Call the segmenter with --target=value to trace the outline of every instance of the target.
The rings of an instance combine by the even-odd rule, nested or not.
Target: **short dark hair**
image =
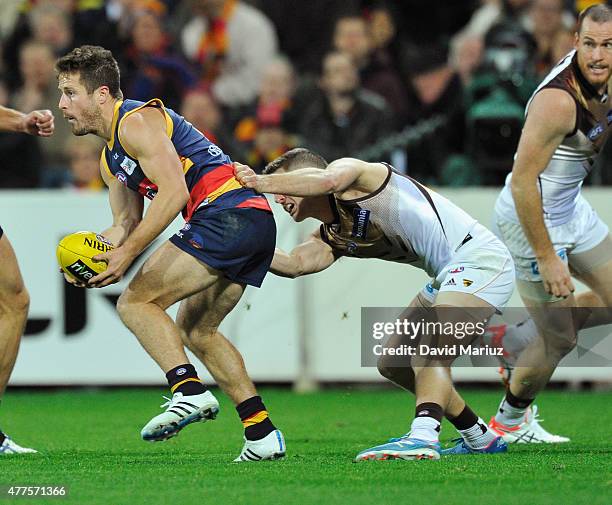
[[[578,20],[577,29],[577,33],[580,34],[582,29],[583,21],[588,18],[589,19],[596,23],[603,23],[612,21],[612,9],[609,5],[605,4],[597,4],[589,7],[583,10],[580,14]]]
[[[85,45],[74,49],[69,53],[58,59],[55,66],[58,75],[64,73],[79,73],[81,82],[89,94],[101,86],[108,86],[111,94],[114,98],[122,98],[122,93],[120,89],[120,72],[118,64],[110,51],[99,46]]]
[[[308,167],[315,168],[325,169],[329,163],[321,156],[305,148],[295,148],[288,151],[268,164],[263,171],[264,174],[271,174],[282,168],[289,170]]]

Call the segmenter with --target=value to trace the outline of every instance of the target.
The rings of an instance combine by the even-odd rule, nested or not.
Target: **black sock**
[[[447,416],[447,418],[454,426],[458,430],[466,430],[474,426],[478,421],[478,416],[471,410],[467,404],[458,416],[453,418]]]
[[[436,420],[440,423],[444,415],[443,409],[440,405],[433,403],[429,402],[425,402],[420,404],[416,406],[415,413],[415,418],[422,417],[428,417],[432,418]]]
[[[207,389],[201,382],[193,365],[189,364],[186,364],[175,367],[166,373],[166,377],[172,393],[180,392],[184,395],[197,395],[205,392]]]
[[[245,429],[245,438],[249,440],[260,440],[276,429],[269,417],[264,404],[260,396],[254,396],[244,401],[237,406],[236,409]]]
[[[511,406],[515,408],[524,409],[528,407],[535,399],[522,399],[517,397],[512,394],[508,387],[506,394],[506,402]]]

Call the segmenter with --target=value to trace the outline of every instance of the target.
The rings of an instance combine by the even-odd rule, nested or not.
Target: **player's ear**
[[[99,105],[102,105],[108,101],[111,97],[110,91],[108,87],[103,85],[98,88],[94,91],[94,95]]]

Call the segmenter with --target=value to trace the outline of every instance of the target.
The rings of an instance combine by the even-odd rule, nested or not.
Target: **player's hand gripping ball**
[[[94,262],[91,258],[97,255],[108,251],[114,248],[112,244],[102,236],[93,232],[81,231],[65,236],[58,245],[56,253],[58,262],[63,272],[78,281],[85,284],[96,275],[105,271],[107,267],[107,263],[102,261]]]

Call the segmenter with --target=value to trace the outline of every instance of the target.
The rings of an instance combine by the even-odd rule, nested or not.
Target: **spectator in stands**
[[[197,80],[182,57],[173,50],[169,34],[165,31],[162,17],[154,10],[146,7],[136,11],[134,22],[131,33],[131,44],[125,52],[124,57],[123,88],[127,95],[136,100],[148,101],[152,98],[161,98],[165,105],[173,109],[178,109],[183,96],[189,87],[193,86]]]
[[[198,65],[202,84],[209,85],[216,100],[224,106],[233,107],[247,104],[256,98],[259,87],[262,70],[266,63],[273,58],[277,50],[277,40],[273,25],[261,12],[249,5],[238,0],[195,0],[195,16],[182,30],[182,41],[183,49],[188,58]]]
[[[468,86],[472,80],[475,71],[481,64],[483,60],[484,48],[484,42],[482,36],[471,34],[466,34],[455,40],[452,49],[451,64],[455,70],[459,75],[464,86]]]
[[[41,153],[39,145],[40,138],[32,135],[23,135],[18,133],[0,132],[0,172],[0,188],[6,189],[11,188],[36,188],[39,183],[39,170],[41,163]],[[4,79],[0,78],[0,105],[10,107],[9,91]]]
[[[296,88],[296,76],[291,62],[284,57],[278,56],[266,64],[263,70],[261,84],[258,95],[255,101],[247,106],[233,111],[238,118],[235,122],[234,136],[237,141],[245,145],[252,145],[257,135],[258,118],[267,117],[282,118],[283,126],[291,132],[295,132],[297,128],[297,119],[299,113],[294,100]]]
[[[54,69],[55,58],[52,48],[45,43],[35,40],[30,40],[23,45],[19,53],[19,71],[23,84],[16,90],[12,102],[17,109],[24,110],[46,109],[57,112],[58,97],[57,82]],[[70,127],[66,121],[56,121],[54,137],[47,139],[39,139],[43,155],[41,166],[42,186],[55,187],[63,185],[67,174],[66,169],[68,162],[64,149],[65,142],[71,136]]]
[[[248,164],[258,173],[262,172],[266,165],[297,145],[294,137],[288,133],[284,124],[282,110],[278,108],[259,108],[257,111],[255,136],[245,157]]]
[[[528,28],[535,41],[537,46],[535,58],[536,71],[542,79],[558,61],[560,56],[567,54],[573,47],[573,34],[570,27],[565,25],[563,16],[564,12],[564,0],[533,0],[529,13],[529,19]]]
[[[188,92],[183,99],[180,110],[180,114],[206,136],[210,140],[219,146],[226,153],[234,159],[244,159],[244,153],[233,139],[231,132],[224,117],[223,112],[208,90],[197,88]]]
[[[348,55],[359,70],[361,86],[366,89],[383,97],[394,116],[394,124],[399,126],[399,119],[406,113],[407,99],[405,88],[397,71],[391,60],[390,56],[382,48],[375,52],[367,21],[363,17],[356,15],[342,17],[337,20],[334,31],[333,44],[335,49]]]
[[[75,189],[89,191],[99,191],[106,188],[100,174],[100,154],[104,143],[99,138],[92,135],[70,137],[65,145],[66,154],[69,160],[70,176],[67,186]]]
[[[464,104],[463,97],[464,89],[459,74],[449,65],[447,48],[441,44],[433,44],[426,47],[421,47],[416,55],[406,54],[402,68],[406,82],[410,89],[409,113],[405,118],[405,124],[415,124],[436,116],[444,118],[446,124],[432,135],[424,139],[418,144],[408,149],[408,173],[424,181],[436,183],[440,181],[440,175],[449,156],[463,150],[465,131]]]
[[[362,150],[386,136],[390,127],[390,113],[384,100],[360,87],[358,71],[351,58],[345,54],[335,51],[327,54],[323,60],[320,84],[321,93],[304,112],[300,122],[299,132],[303,137],[305,145],[328,159],[335,159],[347,156],[358,156]],[[387,154],[381,152],[381,158]]]

